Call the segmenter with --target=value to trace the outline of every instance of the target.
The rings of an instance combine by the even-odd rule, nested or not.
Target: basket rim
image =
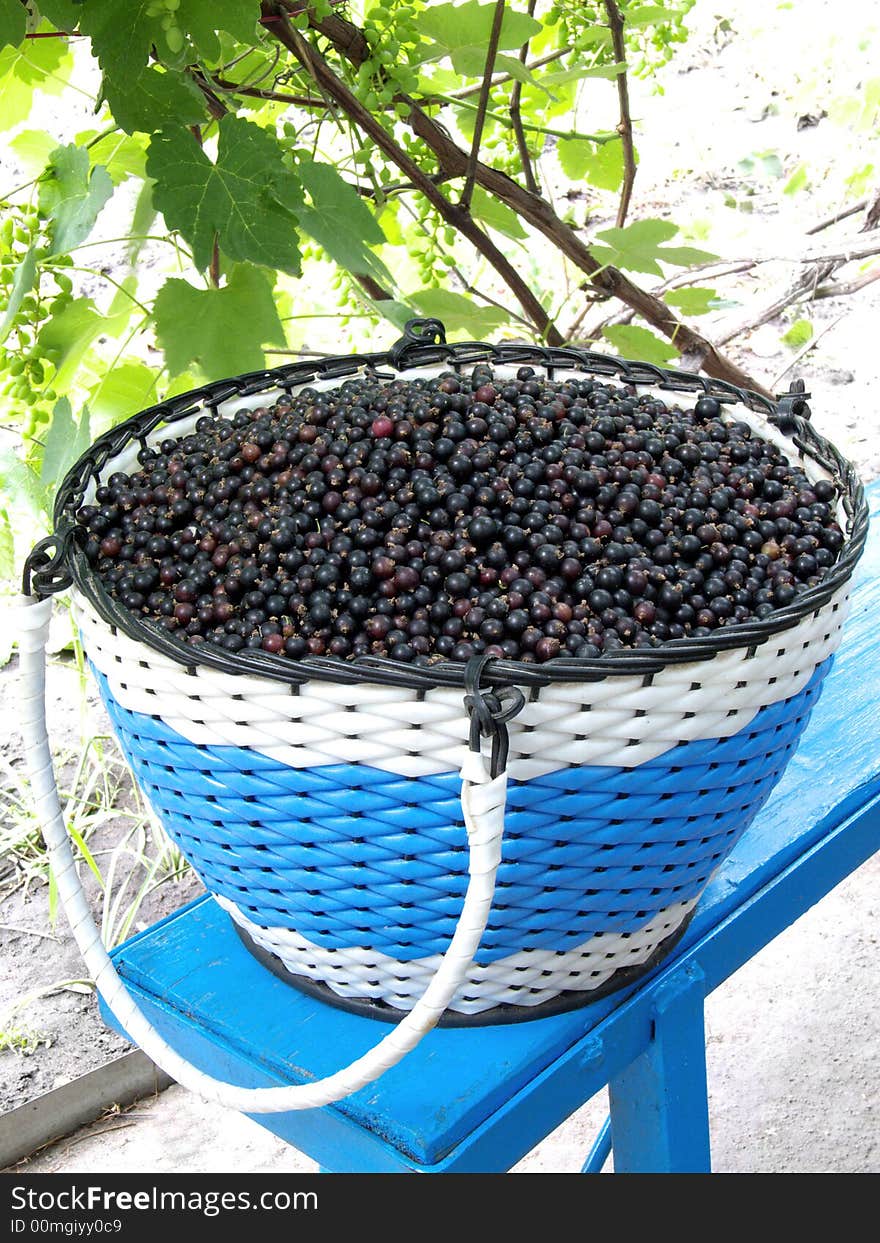
[[[774,401],[757,393],[689,372],[572,348],[550,348],[530,344],[446,343],[441,325],[427,329],[421,321],[407,326],[407,335],[388,351],[318,358],[212,382],[138,412],[98,437],[67,473],[58,490],[53,513],[54,534],[36,545],[24,569],[25,594],[47,595],[74,585],[109,625],[193,671],[202,666],[237,675],[249,674],[292,685],[314,680],[353,684],[368,682],[424,691],[444,687],[464,688],[467,663],[443,660],[422,668],[375,656],[294,658],[251,650],[229,653],[206,642],[191,644],[126,610],[109,595],[85,558],[75,517],[89,485],[114,457],[136,440],[144,446],[153,430],[216,409],[227,401],[279,389],[289,392],[317,380],[346,380],[367,370],[381,380],[394,380],[396,373],[445,364],[452,373],[481,362],[540,366],[550,378],[555,370],[577,371],[599,378],[743,404],[789,438],[796,450],[828,471],[838,486],[847,520],[846,538],[838,559],[821,582],[766,618],[717,629],[709,636],[668,640],[655,648],[618,649],[595,658],[558,657],[540,664],[502,658],[488,660],[481,679],[485,685],[542,687],[554,682],[587,682],[622,676],[650,678],[668,666],[710,660],[728,650],[757,647],[822,608],[848,582],[863,551],[868,532],[868,504],[854,465],[812,427],[802,383]]]

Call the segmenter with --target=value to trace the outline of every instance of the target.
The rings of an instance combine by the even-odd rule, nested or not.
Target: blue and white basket
[[[848,463],[808,426],[809,409],[797,394],[779,403],[695,376],[573,350],[435,344],[408,344],[405,351],[296,365],[216,385],[149,410],[103,437],[67,478],[56,511],[56,531],[70,528],[70,518],[112,471],[133,469],[140,446],[191,430],[207,409],[228,413],[263,404],[299,386],[330,387],[367,366],[409,378],[488,361],[502,377],[525,363],[552,375],[606,376],[680,401],[710,392],[722,400],[725,412],[780,443],[811,479],[833,479],[847,543],[824,582],[767,619],[650,649],[535,665],[497,660],[482,672],[481,691],[517,686],[525,702],[507,726],[506,798],[496,800],[504,826],[493,898],[481,944],[446,1012],[446,1022],[497,1022],[537,1016],[587,1002],[647,971],[676,944],[709,880],[763,805],[798,745],[842,635],[852,571],[863,546],[867,520],[862,491]],[[429,984],[453,935],[468,884],[468,837],[460,797],[472,739],[461,666],[448,662],[422,671],[368,658],[350,662],[214,652],[185,644],[127,614],[108,597],[72,538],[64,549],[80,633],[111,721],[139,785],[166,829],[255,953],[291,979],[337,1003],[389,1018],[410,1010]]]

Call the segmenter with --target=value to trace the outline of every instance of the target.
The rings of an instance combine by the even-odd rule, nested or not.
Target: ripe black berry
[[[132,473],[113,472],[77,512],[89,564],[124,608],[157,622],[187,642],[212,644],[230,653],[256,649],[281,658],[381,656],[415,666],[485,654],[530,662],[599,656],[622,648],[647,647],[768,616],[823,580],[846,539],[836,517],[837,487],[828,479],[813,479],[743,422],[731,420],[716,397],[703,395],[689,409],[584,376],[550,380],[523,366],[511,379],[480,363],[470,372],[387,382],[366,372],[330,390],[308,389],[229,417],[201,416],[193,433],[142,448]]]

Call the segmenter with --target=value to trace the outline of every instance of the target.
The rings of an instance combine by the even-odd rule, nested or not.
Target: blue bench
[[[768,804],[711,882],[681,943],[671,957],[638,984],[572,1013],[508,1026],[436,1030],[379,1081],[333,1107],[255,1119],[332,1172],[505,1172],[598,1091],[609,1085],[611,1115],[584,1167],[599,1170],[612,1142],[616,1172],[703,1172],[711,1169],[703,1012],[706,996],[880,848],[880,652],[880,484],[870,487],[872,522],[867,549],[861,561],[844,643],[798,751]],[[202,898],[124,943],[113,953],[117,968],[152,1021],[192,1062],[210,1073],[247,1086],[277,1085],[325,1076],[374,1045],[384,1029],[374,1020],[350,1014],[295,991],[259,965],[243,947],[228,918],[210,898]]]

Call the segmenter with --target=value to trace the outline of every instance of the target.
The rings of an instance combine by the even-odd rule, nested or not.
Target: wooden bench
[[[703,1008],[705,997],[880,847],[880,484],[869,489],[873,524],[861,563],[844,642],[798,751],[768,804],[711,882],[680,945],[664,964],[635,986],[570,1014],[504,1026],[437,1030],[383,1078],[337,1106],[255,1119],[331,1172],[505,1172],[606,1084],[610,1088],[611,1115],[584,1167],[599,1170],[612,1142],[616,1172],[709,1171],[710,1157]],[[329,1074],[375,1043],[384,1027],[301,994],[266,971],[245,951],[228,918],[210,898],[201,899],[126,942],[113,953],[118,969],[153,1022],[192,1062],[210,1073],[250,1087],[296,1082]]]

